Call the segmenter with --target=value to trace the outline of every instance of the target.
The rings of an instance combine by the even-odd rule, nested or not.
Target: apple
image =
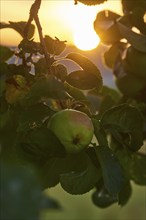
[[[88,146],[92,139],[94,131],[93,125],[91,120],[88,115],[82,112],[76,110],[70,109],[64,109],[54,114],[51,118],[48,123],[48,127],[56,136],[64,146],[66,151],[66,153],[70,154],[77,153],[81,151]]]

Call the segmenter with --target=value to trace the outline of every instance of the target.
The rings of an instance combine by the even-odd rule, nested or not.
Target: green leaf
[[[6,85],[5,80],[0,79],[0,98],[4,92],[6,88]]]
[[[0,115],[0,129],[2,129],[7,125],[8,125],[9,122],[12,116],[12,112],[9,110],[7,110],[7,111],[1,114]]]
[[[67,70],[65,66],[61,64],[53,64],[50,68],[50,70],[51,74],[52,74],[62,81],[63,83],[65,81],[67,74]]]
[[[65,50],[66,46],[66,41],[61,41],[57,38],[54,39],[47,35],[46,35],[44,39],[44,40],[46,44],[47,49],[49,53],[55,55],[59,55]]]
[[[107,95],[103,97],[100,104],[99,109],[99,113],[102,114],[107,110],[113,107],[116,103],[115,103],[110,95]]]
[[[146,85],[146,81],[141,78],[136,76],[128,71],[126,75],[124,68],[123,70],[123,67],[125,66],[120,66],[118,70],[116,71],[120,73],[120,72],[124,74],[123,75],[119,75],[117,79],[116,80],[116,84],[118,88],[121,92],[122,93],[129,98],[129,97],[134,98],[140,99],[141,100],[145,100],[145,93],[144,93]]]
[[[122,206],[126,205],[126,204],[128,201],[132,193],[132,191],[131,184],[128,180],[124,185],[118,196],[118,204]]]
[[[9,107],[7,102],[6,101],[4,96],[2,95],[0,95],[0,118],[2,113],[3,115],[6,111],[7,113],[8,107]],[[0,85],[1,86],[1,83]],[[0,125],[0,127],[1,127],[1,126]],[[1,90],[1,88],[0,89]],[[1,92],[1,91],[0,91],[0,92]]]
[[[65,150],[62,144],[61,143],[53,133],[48,129],[44,127],[40,127],[42,128],[37,128],[32,130],[28,132],[22,137],[21,136],[20,142],[18,146],[21,152],[23,158],[23,153],[26,158],[27,159],[36,160],[34,161],[42,160],[46,160],[51,157],[60,157],[65,156]]]
[[[143,130],[143,120],[141,114],[137,108],[130,106],[126,104],[122,104],[122,105],[117,106],[110,109],[103,114],[100,125],[101,128],[107,130],[122,144],[134,151],[137,151],[143,144],[143,134],[142,136]],[[128,135],[128,140],[124,141],[122,134]]]
[[[66,59],[69,59],[73,61],[79,65],[83,70],[79,70],[71,73],[67,76],[66,81],[73,86],[78,88],[82,90],[86,90],[95,88],[99,91],[101,90],[102,86],[102,78],[100,72],[96,66],[86,57],[80,54],[76,53],[71,53],[66,56]]]
[[[121,190],[123,186],[125,180],[124,179],[123,173],[122,169],[118,160],[112,151],[107,147],[100,146],[96,148],[97,155],[99,162],[101,166],[104,183],[105,187],[111,195],[116,196]]]
[[[128,151],[125,149],[121,149],[117,151],[116,154],[123,168],[127,178],[130,180],[132,180],[137,184],[142,185],[146,185],[146,172],[145,168],[146,164],[146,155],[145,155],[141,153],[132,153]]]
[[[142,34],[146,34],[146,25],[144,21],[144,19],[145,9],[141,7],[140,8],[138,4],[138,7],[137,7],[134,9],[133,10],[131,17],[132,22],[133,26],[139,29]],[[146,7],[146,4],[145,5]]]
[[[136,77],[146,80],[146,61],[145,63],[146,59],[146,53],[141,53],[143,52],[138,51],[131,46],[127,48],[126,56],[123,62],[124,68],[126,71],[127,72],[135,75]]]
[[[66,89],[66,90],[70,96],[74,98],[73,105],[74,107],[80,111],[82,111],[86,113],[86,114],[90,114],[89,111],[94,111],[93,106],[92,107],[90,100],[84,95],[86,94],[82,93],[84,92],[72,86],[66,82],[65,81],[64,85]]]
[[[78,1],[79,2],[80,2],[84,4],[89,6],[94,5],[100,4],[108,0],[75,0],[76,5]]]
[[[123,13],[124,12],[126,14],[131,12],[137,8],[141,8],[146,10],[146,4],[145,0],[133,1],[122,0]]]
[[[97,15],[98,21],[101,22],[106,21],[107,22],[116,21],[116,18],[117,20],[120,16],[120,15],[112,11],[108,10],[102,10],[104,11],[100,11]]]
[[[41,98],[45,98],[62,99],[66,99],[70,97],[65,90],[65,88],[62,82],[60,82],[54,77],[50,75],[46,78],[42,78],[37,81],[36,82],[32,87],[29,92],[24,101],[28,104],[30,103],[31,104],[35,103],[41,99]]]
[[[0,77],[3,77],[1,78],[5,80],[8,75],[9,75],[9,65],[5,62],[1,62],[0,60]]]
[[[18,124],[19,118],[19,116],[20,112],[15,111],[14,112],[10,106],[7,106],[5,111],[0,114],[0,142],[2,155],[6,153],[7,157],[11,156],[11,151],[13,147],[17,133],[16,132]]]
[[[24,29],[27,23],[27,22],[22,21],[18,22],[11,22],[11,21],[8,23],[1,22],[0,25],[0,29],[7,28],[11,28],[18,32],[23,38],[24,36]],[[35,26],[32,24],[30,24],[27,38],[30,39],[33,37],[35,29]]]
[[[101,177],[101,173],[99,169],[96,168],[93,164],[90,159],[88,159],[87,168],[81,172],[71,172],[63,174],[60,175],[60,181],[62,188],[66,191],[71,194],[77,195],[79,194],[83,194],[89,191],[94,187],[97,182]]]
[[[64,158],[56,158],[48,159],[43,167],[40,169],[43,182],[44,188],[53,187],[59,183],[60,179],[60,175],[65,173],[72,172],[80,172],[86,169],[87,163],[87,155],[83,152],[78,154],[72,155],[68,155]]]
[[[41,103],[39,103],[29,107],[24,111],[22,113],[20,117],[19,124],[17,131],[20,132],[29,130],[36,127],[40,127],[43,123],[46,118],[51,116],[53,113],[53,112],[48,106]]]
[[[145,35],[139,34],[133,31],[128,27],[123,24],[119,21],[118,23],[117,21],[117,25],[123,37],[128,40],[129,43],[137,50],[141,52],[145,52],[146,54],[146,39]]]
[[[35,64],[35,75],[38,76],[42,76],[47,74],[48,73],[48,69],[47,64],[45,58],[43,58],[39,59],[40,60],[36,63]]]
[[[121,54],[121,53],[126,47],[126,43],[120,42],[118,42],[114,44],[104,53],[104,59],[105,63],[109,68],[114,69],[115,65],[117,60]]]
[[[119,101],[121,97],[118,91],[116,91],[116,90],[106,86],[103,86],[101,93],[102,98],[101,99],[99,107],[99,114],[102,114],[107,110],[111,108],[116,105]]]
[[[25,77],[27,77],[25,76],[29,74],[30,76],[29,69],[29,68],[23,65],[9,64],[8,67],[9,73],[9,77],[15,75],[21,75]]]
[[[82,102],[85,102],[87,104],[88,101],[86,97],[82,91],[72,86],[66,82],[64,84],[66,89],[69,94],[70,95],[76,100],[78,100]]]
[[[93,118],[92,116],[92,122],[94,127],[94,131],[95,137],[96,137],[99,144],[107,146],[108,144],[105,132],[103,131],[105,130],[101,130],[100,127],[100,122],[99,117],[98,119],[95,115]]]
[[[90,73],[84,71],[78,70],[80,71],[75,71],[70,73],[66,78],[66,82],[70,84],[70,85],[75,87],[81,90],[87,90],[92,89],[97,87],[98,83],[98,78],[95,76],[90,74]]]
[[[91,160],[95,167],[97,167],[98,170],[100,167],[100,166],[97,156],[95,149],[92,145],[90,148],[89,146],[86,150],[86,152]]]
[[[0,61],[3,62],[8,60],[14,53],[13,51],[12,51],[7,47],[0,45]]]
[[[117,25],[116,21],[120,16],[121,15],[111,12],[113,11],[103,10],[105,11],[100,11],[97,15],[97,16],[94,22],[94,28],[96,32],[99,36],[102,42],[106,44],[112,44],[118,42],[122,37]]]
[[[22,50],[24,51],[22,52],[29,53],[35,53],[40,52],[41,54],[42,50],[41,52],[41,47],[40,43],[36,42],[32,39],[33,40],[29,40],[25,38],[20,42],[20,44],[18,46],[19,49]]]
[[[145,166],[146,168],[146,155],[139,153],[135,154],[134,154],[130,164],[130,168],[129,166],[131,178],[136,184],[142,185],[146,185],[146,171]]]

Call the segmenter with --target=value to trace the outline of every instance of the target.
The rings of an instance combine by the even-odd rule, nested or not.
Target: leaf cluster
[[[0,157],[2,168],[2,187],[3,193],[0,198],[2,203],[2,219],[23,219],[38,218],[40,210],[45,209],[60,208],[59,202],[41,193],[46,189],[53,187],[60,183],[63,189],[67,192],[74,195],[83,194],[93,190],[92,201],[98,207],[105,208],[115,203],[124,207],[131,195],[131,180],[140,185],[146,185],[145,161],[146,155],[140,152],[146,137],[146,119],[145,115],[146,105],[145,101],[146,77],[145,67],[146,49],[144,45],[146,41],[144,30],[145,24],[142,19],[144,14],[143,9],[144,1],[140,1],[140,6],[134,5],[122,0],[124,16],[121,16],[110,11],[102,11],[98,13],[94,25],[95,29],[102,41],[108,48],[103,57],[105,63],[113,72],[118,90],[103,85],[102,74],[96,65],[91,62],[88,58],[78,53],[70,53],[61,58],[61,53],[65,50],[66,42],[57,38],[53,39],[49,36],[44,37],[49,59],[47,60],[40,42],[35,42],[33,38],[34,32],[34,26],[30,25],[28,39],[23,34],[26,22],[17,22],[1,23],[0,28],[12,28],[22,36],[22,40],[16,49],[0,46],[0,65],[1,69],[0,82],[0,144],[1,150]],[[67,154],[63,145],[57,137],[47,127],[50,117],[63,109],[74,109],[85,113],[91,118],[94,128],[94,137],[88,147],[77,154]],[[74,62],[80,69],[69,73],[66,66],[60,63],[64,60]],[[104,1],[86,1],[87,4],[101,3]],[[133,32],[132,27],[139,29],[139,33]],[[22,213],[27,215],[22,217]]]

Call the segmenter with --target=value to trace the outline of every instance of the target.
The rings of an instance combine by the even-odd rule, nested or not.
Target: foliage
[[[93,189],[92,201],[97,207],[105,208],[116,202],[122,206],[126,204],[131,194],[131,180],[140,185],[146,185],[146,174],[145,169],[146,155],[139,152],[146,138],[146,92],[146,47],[146,43],[144,15],[146,7],[145,0],[142,0],[135,4],[131,1],[122,0],[123,14],[122,16],[107,10],[99,12],[94,23],[95,30],[100,37],[102,43],[107,45],[107,50],[103,57],[106,66],[113,71],[117,88],[116,90],[103,85],[102,74],[99,70],[87,57],[77,53],[71,53],[63,57],[59,57],[66,47],[66,42],[46,36],[38,42],[33,40],[34,26],[30,24],[27,36],[24,30],[29,22],[17,22],[1,23],[0,28],[12,28],[24,37],[16,50],[0,45],[0,65],[1,69],[0,82],[0,136],[2,183],[0,198],[2,205],[2,219],[38,219],[40,210],[45,209],[57,209],[61,206],[55,201],[41,192],[60,183],[63,189],[70,194],[83,194]],[[74,109],[85,113],[92,121],[94,128],[94,136],[93,141],[81,151],[75,154],[68,154],[63,145],[47,125],[54,114],[63,109]],[[63,59],[74,62],[82,68],[69,74],[66,67],[58,62]],[[103,3],[104,1],[79,1],[89,5]],[[133,32],[133,27],[138,29],[139,33]],[[91,95],[95,97],[95,101],[91,100]],[[44,51],[43,42],[46,46]]]

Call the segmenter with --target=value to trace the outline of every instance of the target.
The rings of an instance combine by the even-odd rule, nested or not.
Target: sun
[[[77,4],[79,5],[74,5],[72,1],[67,1],[61,0],[63,1],[56,1],[56,3],[53,10],[53,5],[52,4],[52,8],[50,11],[52,19],[51,18],[50,22],[48,26],[48,21],[45,22],[46,26],[46,28],[50,27],[50,31],[54,32],[51,36],[55,35],[56,36],[60,39],[66,39],[69,44],[74,45],[81,50],[91,50],[97,47],[100,41],[99,37],[98,36],[95,32],[93,25],[93,23],[96,17],[98,10],[99,12],[102,8],[101,4],[97,7],[91,6],[89,7],[83,4],[79,3]],[[46,10],[47,8],[46,12],[44,8],[43,12],[42,16],[43,18],[48,17],[48,8],[51,7],[51,1],[47,1],[43,3],[46,4]],[[62,16],[57,21],[56,18],[60,15]]]
[[[81,4],[76,8],[76,11],[74,11],[74,17],[72,17],[73,27],[73,41],[76,47],[80,49],[81,50],[91,50],[97,47],[100,41],[100,40],[93,27],[93,22],[94,22],[97,11],[97,8],[91,7],[86,6],[82,4]]]
[[[87,30],[89,29],[81,30],[82,29],[78,30],[74,33],[74,43],[77,48],[81,50],[90,50],[95,49],[98,45],[100,41],[100,39],[97,34],[96,34],[94,30],[91,29]]]

